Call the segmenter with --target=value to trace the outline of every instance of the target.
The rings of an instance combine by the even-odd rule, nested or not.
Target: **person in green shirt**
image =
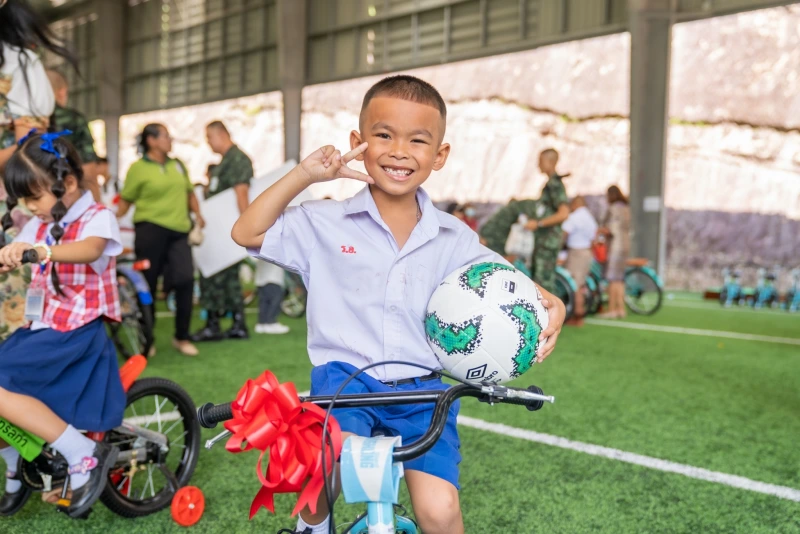
[[[225,339],[247,339],[249,335],[246,325],[241,285],[239,277],[240,263],[237,263],[209,277],[200,279],[201,304],[207,313],[207,325],[191,337],[192,341],[198,342]],[[232,188],[235,193],[240,214],[247,208],[250,181],[254,174],[251,159],[233,142],[225,125],[219,121],[215,121],[206,126],[207,142],[214,152],[222,155],[222,161],[217,165],[209,168],[209,183],[206,189],[206,199]],[[233,313],[234,323],[229,331],[221,332],[219,320],[229,311]]]
[[[175,290],[176,304],[175,331],[173,346],[183,354],[193,356],[198,354],[196,347],[190,342],[189,329],[192,312],[193,300],[194,271],[191,251],[188,241],[188,234],[192,227],[190,211],[194,213],[196,223],[202,228],[205,224],[185,166],[180,160],[169,157],[172,146],[172,139],[166,127],[160,124],[147,124],[139,138],[139,149],[144,156],[130,167],[121,193],[117,216],[124,216],[132,204],[136,207],[133,219],[135,230],[135,251],[137,258],[150,260],[150,268],[143,272],[152,294],[156,295],[158,279],[163,273],[166,285]]]
[[[538,200],[529,199],[510,202],[506,207],[502,208],[486,222],[480,230],[480,236],[485,245],[496,252],[504,254],[505,243],[512,225],[518,220],[520,213],[528,217],[526,229],[535,231],[535,243],[531,264],[532,278],[542,287],[548,291],[555,292],[555,269],[562,238],[561,225],[569,215],[568,200],[562,179],[568,175],[559,175],[556,171],[559,155],[555,149],[549,148],[540,153],[539,164],[540,171],[549,177]]]

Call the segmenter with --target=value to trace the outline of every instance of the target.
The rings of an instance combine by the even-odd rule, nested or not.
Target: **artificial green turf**
[[[535,414],[514,406],[487,406],[470,399],[461,400],[463,414],[507,424],[800,489],[800,348],[793,346],[592,326],[565,330],[556,353],[516,382],[519,386],[536,383],[558,399]],[[588,532],[800,532],[800,503],[477,430],[461,427],[462,451],[461,499],[468,533]],[[150,363],[145,375],[172,378],[187,389],[197,404],[230,400],[247,379],[270,367],[281,381],[294,380],[299,390],[307,389],[310,365],[306,356],[304,321],[288,321],[294,332],[285,336],[255,336],[250,340],[202,345],[200,358],[178,356],[169,346],[170,318],[158,321],[158,354]],[[255,472],[256,454],[231,455],[220,446],[211,451],[203,450],[192,483],[206,492],[205,517],[191,531],[201,533],[273,532],[295,524],[289,516],[295,497],[287,496],[277,499],[277,517],[262,510],[251,523],[247,519],[249,504],[259,487]],[[98,503],[89,521],[79,522],[60,516],[35,496],[17,516],[0,520],[0,532],[17,533],[108,532],[143,533],[182,532],[166,512],[130,521],[115,516]],[[668,306],[645,323],[737,331],[768,335],[800,338],[800,328],[748,314],[688,310]],[[337,504],[338,522],[355,515],[360,508]],[[204,440],[216,431],[204,431]],[[404,489],[402,502],[409,503]]]
[[[719,304],[698,302],[690,304],[697,307],[681,307],[681,302],[665,302],[663,307],[654,316],[637,316],[633,314],[628,314],[628,320],[632,322],[691,328],[716,330],[768,336],[796,338],[800,337],[800,313],[781,312],[774,310],[755,310],[748,308],[736,308],[730,309],[722,308]]]

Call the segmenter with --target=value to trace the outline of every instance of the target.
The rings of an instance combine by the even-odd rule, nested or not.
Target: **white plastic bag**
[[[505,253],[509,256],[518,256],[526,259],[532,255],[534,247],[534,232],[525,229],[525,224],[529,221],[526,215],[520,213],[517,223],[512,225],[507,239],[505,245]]]

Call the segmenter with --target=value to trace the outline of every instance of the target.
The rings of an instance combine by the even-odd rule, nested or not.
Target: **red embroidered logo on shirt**
[[[342,245],[341,248],[341,252],[347,254],[356,254],[356,249],[352,246],[348,246]]]

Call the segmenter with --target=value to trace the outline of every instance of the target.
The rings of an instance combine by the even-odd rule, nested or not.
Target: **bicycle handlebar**
[[[394,449],[393,460],[397,462],[407,461],[420,456],[432,448],[441,435],[445,427],[450,406],[457,399],[468,396],[475,397],[481,402],[514,404],[526,406],[529,411],[539,410],[545,402],[554,403],[554,397],[544,395],[541,389],[536,386],[529,386],[527,390],[492,384],[476,385],[460,384],[444,390],[358,394],[352,395],[340,395],[334,402],[332,396],[300,397],[300,402],[309,402],[326,410],[332,404],[337,408],[346,408],[423,403],[435,403],[434,412],[428,431],[416,442]],[[197,417],[202,427],[213,428],[219,423],[233,418],[231,402],[217,405],[208,403],[198,408]],[[212,439],[211,445],[217,441]],[[222,434],[218,439],[226,435]]]
[[[30,249],[23,252],[21,264],[31,263],[38,263],[39,261],[38,254],[35,249]]]

